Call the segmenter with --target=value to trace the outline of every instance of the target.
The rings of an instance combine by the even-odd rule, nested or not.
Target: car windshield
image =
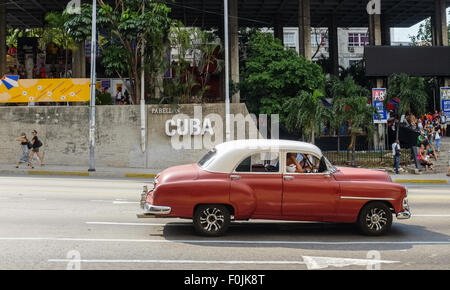
[[[217,152],[215,148],[211,150],[202,157],[198,163],[199,167],[203,168],[207,166],[213,161],[215,157]]]
[[[338,171],[338,169],[333,165],[332,164],[325,156],[322,156],[323,160],[324,160],[326,165],[327,165],[328,170],[332,173],[334,173]]]

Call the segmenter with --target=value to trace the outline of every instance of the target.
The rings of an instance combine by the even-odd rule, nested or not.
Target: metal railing
[[[356,150],[354,154],[355,166],[370,167],[393,167],[394,162],[394,158],[392,154],[392,150],[374,149]],[[351,149],[344,151],[324,151],[323,153],[329,160],[329,161],[335,165],[340,165],[351,166],[353,157]],[[412,153],[411,149],[401,149],[400,166],[405,166],[413,164]]]

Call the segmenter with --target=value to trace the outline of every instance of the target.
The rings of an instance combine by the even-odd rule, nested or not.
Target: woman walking
[[[27,163],[29,167],[34,168],[31,163],[30,160],[29,146],[29,142],[27,138],[25,133],[22,133],[20,137],[15,140],[21,143],[20,144],[22,152],[16,165],[16,168],[19,168],[19,165],[22,163]]]
[[[32,132],[33,137],[31,143],[32,145],[30,159],[30,165],[35,153],[37,155],[40,161],[41,166],[44,166],[43,158],[40,154],[39,152],[39,148],[43,145],[42,143],[37,136],[37,132],[38,131],[34,130]]]

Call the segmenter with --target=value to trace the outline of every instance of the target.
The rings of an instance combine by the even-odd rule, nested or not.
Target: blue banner
[[[374,123],[378,124],[383,123],[387,123],[387,113],[385,108],[384,107],[384,102],[386,95],[386,88],[373,88],[372,91],[372,102],[373,106],[375,106],[378,112],[379,116],[379,119],[375,113],[374,115]]]

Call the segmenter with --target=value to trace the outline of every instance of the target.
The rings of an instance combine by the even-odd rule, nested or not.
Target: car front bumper
[[[396,217],[398,218],[396,219],[409,219],[411,216],[411,214],[409,210],[407,210],[405,211],[399,212]]]
[[[167,206],[160,206],[152,205],[148,203],[145,203],[144,206],[144,214],[157,215],[167,215],[171,213],[171,207]]]
[[[143,213],[138,213],[137,216],[139,218],[163,217],[164,217],[170,214],[172,209],[168,206],[162,206],[154,205],[148,202],[147,203],[147,199],[148,195],[152,193],[154,186],[152,183],[152,188],[149,192],[148,187],[149,186],[144,186],[141,195],[140,203],[140,207],[143,209]]]

